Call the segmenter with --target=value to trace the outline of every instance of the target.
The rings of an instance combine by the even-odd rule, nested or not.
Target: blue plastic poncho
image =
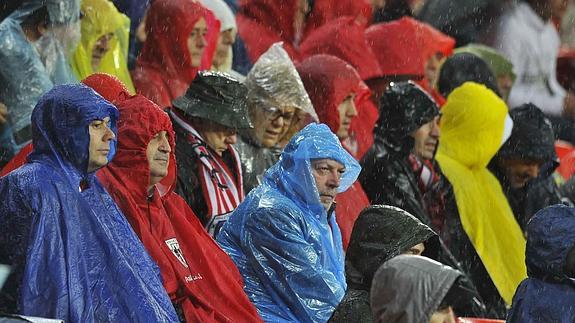
[[[575,245],[575,208],[559,205],[555,205],[539,211],[528,223],[527,232],[526,263],[529,277],[520,284],[513,298],[512,307],[508,315],[508,322],[515,323],[544,323],[548,322],[569,323],[575,322],[575,278],[567,276],[564,271],[564,267],[568,253]]]
[[[282,153],[279,161],[266,172],[263,183],[251,192],[233,213],[218,237],[218,242],[234,261],[244,278],[245,290],[264,320],[268,322],[326,322],[344,295],[346,287],[341,236],[334,214],[328,215],[321,203],[312,172],[311,159],[333,159],[344,165],[346,170],[341,179],[339,192],[345,191],[356,180],[361,168],[353,157],[342,148],[339,140],[326,125],[310,124],[293,137]]]
[[[0,102],[4,103],[8,108],[10,116],[10,127],[5,126],[4,131],[9,131],[16,133],[29,126],[31,113],[41,95],[51,89],[53,85],[77,82],[66,58],[67,51],[76,45],[79,38],[79,15],[80,11],[79,0],[25,0],[19,7],[0,23]],[[45,5],[49,14],[50,26],[46,33],[34,42],[28,41],[22,29],[21,25],[30,15]],[[16,150],[25,142],[17,142],[5,140],[0,148],[11,150]],[[30,137],[24,137],[26,141]]]
[[[0,259],[13,267],[14,271],[0,296],[0,307],[26,315],[62,319],[68,322],[175,322],[177,317],[172,305],[162,286],[158,269],[149,256],[126,220],[92,172],[87,174],[89,138],[88,125],[92,120],[111,117],[114,132],[118,113],[115,107],[84,85],[62,85],[56,87],[41,98],[32,115],[32,126],[34,150],[29,156],[27,163],[0,179]],[[115,148],[111,149],[107,159],[112,159]],[[19,304],[9,304],[11,300]]]

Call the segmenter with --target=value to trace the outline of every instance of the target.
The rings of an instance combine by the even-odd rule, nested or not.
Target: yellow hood
[[[78,79],[83,79],[92,74],[98,72],[108,73],[119,78],[134,95],[135,91],[127,66],[127,59],[129,43],[130,20],[116,9],[112,2],[107,0],[83,0],[81,6],[81,11],[83,14],[81,21],[81,40],[72,56],[71,61],[72,68]],[[114,36],[110,42],[110,48],[103,57],[97,71],[93,71],[91,63],[91,59],[94,46],[97,40],[101,37],[112,32]]]
[[[470,239],[495,285],[505,302],[510,305],[515,291],[520,282],[526,277],[525,258],[525,240],[521,230],[516,221],[499,182],[486,167],[506,139],[505,124],[508,117],[508,109],[504,102],[484,86],[469,81],[452,92],[442,109],[441,136],[437,154],[437,160],[443,172],[454,188],[455,197],[463,228]]]

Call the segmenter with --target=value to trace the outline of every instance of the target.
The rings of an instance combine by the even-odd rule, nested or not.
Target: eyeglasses
[[[274,121],[280,118],[280,117],[284,119],[284,121],[289,122],[293,119],[295,112],[296,111],[291,111],[287,112],[277,107],[264,107],[263,110],[268,120]]]

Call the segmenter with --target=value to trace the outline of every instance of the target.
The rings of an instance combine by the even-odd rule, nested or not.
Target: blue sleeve
[[[244,244],[247,260],[251,265],[264,286],[279,304],[285,304],[297,317],[298,321],[326,322],[341,299],[337,294],[341,284],[333,274],[323,268],[320,251],[313,245],[306,240],[305,225],[303,221],[299,221],[299,215],[294,211],[287,213],[282,211],[273,213],[266,210],[252,214],[246,223]]]

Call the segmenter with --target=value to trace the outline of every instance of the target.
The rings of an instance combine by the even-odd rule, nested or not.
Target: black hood
[[[379,118],[374,129],[374,138],[376,142],[383,143],[388,150],[398,152],[403,152],[407,154],[411,151],[414,145],[414,140],[410,134],[440,114],[438,106],[432,98],[421,87],[410,81],[406,82],[392,82],[386,89],[380,99],[379,108]]]
[[[554,149],[555,136],[550,122],[539,108],[533,104],[528,103],[511,110],[510,116],[513,121],[513,128],[511,136],[500,149],[496,156],[505,159],[513,158],[542,160],[545,164],[551,162],[557,166],[558,158]]]
[[[425,243],[425,255],[436,260],[439,252],[439,239],[435,232],[411,214],[399,208],[386,205],[374,205],[363,210],[358,217],[354,225],[346,255],[346,272],[348,276],[348,281],[369,288],[375,271],[386,261],[405,252],[419,243]]]
[[[500,97],[496,79],[487,63],[479,57],[470,53],[457,53],[446,59],[441,68],[438,79],[438,88],[441,95],[447,97],[456,88],[469,81],[475,82],[484,85],[495,93]]]

